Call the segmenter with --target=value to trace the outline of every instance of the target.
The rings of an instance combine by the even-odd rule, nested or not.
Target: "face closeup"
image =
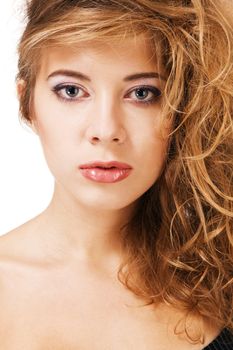
[[[85,44],[74,50],[66,48],[50,49],[44,52],[41,68],[38,74],[34,91],[33,106],[34,129],[38,133],[49,168],[55,179],[55,190],[61,187],[81,205],[91,207],[106,209],[121,209],[132,204],[153,185],[161,173],[166,156],[168,140],[162,137],[161,128],[161,106],[162,100],[160,96],[165,84],[165,80],[157,78],[159,73],[148,42],[142,37],[138,37],[136,41],[129,38],[118,44]]]

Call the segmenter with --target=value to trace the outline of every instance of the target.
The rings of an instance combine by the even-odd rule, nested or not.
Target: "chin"
[[[138,199],[138,197],[127,195],[117,193],[113,194],[97,195],[91,191],[90,195],[86,194],[85,196],[80,194],[76,196],[76,197],[80,205],[102,212],[100,211],[112,211],[121,210],[128,207],[133,206]]]

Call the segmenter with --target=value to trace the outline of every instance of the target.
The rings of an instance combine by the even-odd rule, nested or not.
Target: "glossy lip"
[[[132,165],[131,167],[129,164],[116,161],[105,162],[103,161],[94,161],[84,164],[80,165],[79,168],[79,169],[83,169],[100,168],[106,168],[106,169],[114,167],[114,168],[121,169],[132,169]]]
[[[86,178],[92,181],[102,183],[113,183],[118,182],[123,180],[129,176],[132,170],[133,169],[129,169],[109,168],[102,168],[94,167],[96,168],[92,168],[80,169],[81,174]]]

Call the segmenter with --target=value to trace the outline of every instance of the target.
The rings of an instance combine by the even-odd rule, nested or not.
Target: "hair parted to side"
[[[19,44],[19,72],[17,78],[25,80],[25,88],[20,98],[20,112],[25,121],[30,121],[31,101],[41,56],[44,49],[50,46],[74,46],[78,43],[94,40],[112,41],[143,33],[150,38],[155,51],[159,50],[162,57],[158,57],[168,76],[164,92],[164,103],[163,110],[164,118],[173,118],[174,124],[169,154],[164,170],[159,179],[142,197],[134,217],[123,229],[124,247],[129,257],[123,262],[118,274],[118,279],[137,295],[154,304],[164,302],[185,311],[188,316],[193,313],[211,320],[218,326],[233,329],[233,185],[233,7],[231,1],[225,0],[91,0],[32,0],[27,2],[27,25]],[[203,342],[203,335],[201,331],[199,339],[188,338],[194,343]]]

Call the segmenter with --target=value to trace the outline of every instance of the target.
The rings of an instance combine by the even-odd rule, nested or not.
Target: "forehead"
[[[71,48],[70,46],[47,48],[42,51],[41,62],[41,72],[48,73],[54,69],[63,69],[64,65],[69,68],[77,68],[82,67],[88,70],[101,69],[106,72],[108,66],[122,71],[122,74],[129,71],[133,71],[144,68],[152,69],[153,70],[158,68],[159,54],[159,48],[154,46],[151,41],[144,35],[130,37],[115,41],[95,41],[80,43]]]

